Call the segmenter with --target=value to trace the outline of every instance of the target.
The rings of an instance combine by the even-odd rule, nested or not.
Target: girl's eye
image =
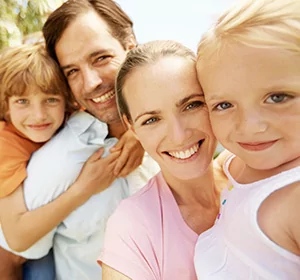
[[[142,123],[142,125],[149,125],[154,123],[158,121],[158,118],[152,117],[154,118],[151,118]]]
[[[23,99],[17,99],[15,102],[18,104],[22,104],[20,105],[26,104],[30,103],[29,102],[27,99],[21,98]]]
[[[223,103],[219,103],[216,107],[215,105],[215,109],[220,111],[225,110],[233,106],[232,105],[232,104],[228,102],[221,102]]]
[[[279,103],[285,102],[289,97],[290,99],[290,96],[284,93],[275,93],[277,94],[273,94],[266,99],[266,103],[272,103],[270,104]]]
[[[202,101],[195,101],[187,105],[186,110],[191,110],[191,109],[200,107],[204,105],[204,102]]]

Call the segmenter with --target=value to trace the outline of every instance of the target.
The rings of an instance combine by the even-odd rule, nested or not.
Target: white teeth
[[[199,144],[198,143],[194,145],[194,146],[187,150],[178,152],[177,151],[175,152],[169,152],[169,154],[173,157],[180,159],[186,159],[190,157],[197,152],[199,148]]]
[[[112,90],[107,93],[99,97],[92,99],[95,103],[103,103],[109,100],[110,99],[112,99],[115,95],[114,90]]]

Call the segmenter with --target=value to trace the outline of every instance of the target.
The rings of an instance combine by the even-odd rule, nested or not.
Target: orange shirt
[[[17,130],[14,126],[3,121],[0,121],[0,198],[7,196],[17,189],[27,176],[26,167],[32,153],[42,146],[42,144],[33,142],[27,138]]]

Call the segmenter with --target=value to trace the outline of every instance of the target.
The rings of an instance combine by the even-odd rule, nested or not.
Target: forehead
[[[198,60],[197,65],[198,76],[206,96],[212,93],[223,92],[234,92],[240,89],[247,90],[257,89],[262,91],[282,88],[288,84],[292,84],[299,80],[300,70],[300,56],[287,50],[276,48],[261,48],[251,47],[236,43],[226,45],[218,54],[210,58],[202,58]]]
[[[129,74],[124,84],[123,91],[129,107],[131,109],[146,110],[164,108],[168,103],[168,107],[172,107],[174,105],[180,100],[191,94],[201,92],[201,88],[198,82],[196,74],[195,63],[189,59],[173,56],[175,57],[163,57],[153,64],[149,64],[141,67],[139,67]]]
[[[86,59],[92,53],[101,50],[109,50],[120,49],[121,45],[118,40],[111,35],[109,28],[106,22],[97,14],[93,10],[88,12],[80,15],[72,21],[63,33],[61,37],[57,43],[55,47],[56,54],[58,58],[59,62],[61,66],[68,64],[75,63],[78,61]]]

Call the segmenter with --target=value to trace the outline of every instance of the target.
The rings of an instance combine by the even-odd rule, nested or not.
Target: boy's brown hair
[[[8,48],[1,52],[0,57],[0,120],[7,120],[8,106],[8,99],[12,96],[21,96],[25,93],[27,88],[31,86],[37,86],[43,93],[55,94],[63,96],[66,104],[65,113],[66,111],[66,116],[79,109],[79,108],[73,96],[57,63],[52,59],[46,51],[44,45],[40,44],[29,44],[20,46]]]

